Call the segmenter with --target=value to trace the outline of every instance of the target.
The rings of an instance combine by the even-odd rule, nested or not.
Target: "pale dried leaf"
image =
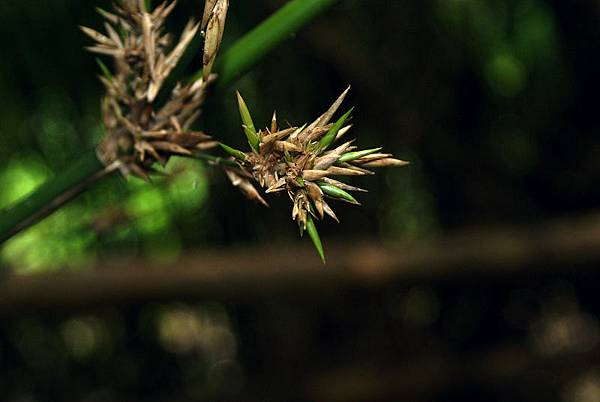
[[[261,145],[266,145],[271,143],[272,142],[280,140],[287,137],[293,132],[297,129],[294,127],[290,127],[290,128],[283,130],[279,131],[275,131],[262,137],[261,141]]]
[[[248,198],[259,202],[265,206],[269,206],[267,202],[262,198],[258,192],[250,182],[246,179],[242,177],[231,169],[225,169],[225,171],[232,184],[240,189],[244,195]]]
[[[330,174],[329,169],[328,171],[320,170],[304,170],[302,173],[302,177],[304,180],[311,181],[316,181],[321,179],[325,177],[329,174]]]
[[[335,141],[337,141],[343,137],[352,127],[352,124],[350,124],[340,129],[336,137]]]
[[[293,143],[285,141],[275,141],[273,146],[276,151],[283,152],[300,152],[302,149],[297,145]]]
[[[351,88],[349,85],[348,87],[338,98],[327,111],[316,120],[309,126],[309,130],[314,128],[323,126],[329,123],[329,122],[345,98]]]
[[[116,46],[116,43],[112,40],[106,36],[90,28],[83,26],[78,27],[88,36],[100,44],[102,44],[110,47],[115,46]]]
[[[171,153],[185,155],[191,155],[191,152],[187,149],[179,145],[170,142],[164,141],[157,141],[152,143],[153,146],[156,150]]]
[[[369,192],[366,190],[361,188],[355,187],[328,177],[323,177],[322,181],[328,184],[330,184],[339,188],[346,191],[365,192]]]
[[[285,178],[279,178],[276,182],[271,185],[265,192],[268,193],[272,193],[281,191],[285,190],[285,186],[286,180]]]
[[[329,205],[324,201],[323,202],[323,206],[324,212],[332,218],[337,222],[339,223],[340,222],[336,215]]]
[[[145,52],[148,69],[149,69],[150,77],[154,80],[156,79],[155,66],[156,58],[155,37],[155,33],[153,29],[150,13],[143,13],[142,22],[142,28]],[[149,99],[150,103],[152,101]]]
[[[366,173],[368,172],[363,169],[359,169],[354,167],[350,168],[347,168],[335,166],[331,166],[327,171],[328,176],[329,175],[338,176],[359,176],[371,173],[373,172]]]
[[[363,164],[362,166],[364,166],[370,168],[388,167],[399,166],[404,166],[409,165],[409,162],[392,158],[385,158],[383,159],[379,159],[375,161]]]
[[[273,133],[277,132],[278,128],[277,119],[277,115],[276,111],[274,111],[271,122],[271,125],[270,132]]]

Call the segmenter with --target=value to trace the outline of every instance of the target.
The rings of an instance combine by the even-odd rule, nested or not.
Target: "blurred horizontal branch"
[[[392,285],[410,286],[415,283],[468,279],[540,275],[570,272],[575,268],[587,269],[600,261],[600,213],[551,222],[538,227],[476,230],[445,236],[425,242],[412,242],[384,245],[368,242],[345,242],[329,247],[330,263],[324,267],[309,248],[278,245],[235,251],[229,249],[185,256],[171,266],[145,261],[129,261],[106,263],[89,272],[63,272],[26,276],[8,275],[0,280],[0,314],[10,314],[33,309],[77,309],[106,304],[123,304],[170,300],[207,299],[246,303],[279,297],[306,300],[325,298],[338,291],[354,289],[376,289]]]

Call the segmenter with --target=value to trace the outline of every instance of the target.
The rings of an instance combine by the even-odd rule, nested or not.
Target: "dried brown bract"
[[[270,128],[257,131],[254,127],[248,108],[238,92],[238,100],[244,131],[252,150],[245,153],[220,144],[238,163],[238,169],[227,168],[229,177],[247,196],[266,204],[251,182],[256,182],[269,193],[286,192],[292,202],[292,218],[297,221],[301,232],[308,230],[322,257],[324,257],[312,218],[323,219],[325,215],[338,220],[328,201],[333,199],[356,204],[360,204],[349,192],[366,191],[338,180],[342,176],[361,176],[374,174],[370,168],[408,165],[408,162],[396,159],[391,154],[381,152],[381,148],[357,150],[353,140],[344,142],[334,147],[333,144],[343,138],[352,126],[348,124],[351,109],[334,123],[329,123],[348,93],[348,87],[326,112],[309,125],[279,129],[275,113]]]
[[[200,24],[190,19],[178,41],[174,41],[172,35],[164,32],[165,21],[175,6],[176,1],[163,3],[152,10],[146,9],[144,0],[123,0],[114,6],[114,13],[98,10],[105,19],[105,34],[83,26],[82,31],[96,41],[95,45],[88,48],[92,52],[111,57],[114,63],[114,74],[100,61],[103,74],[100,78],[106,89],[106,95],[102,102],[102,113],[106,134],[98,149],[98,156],[107,165],[117,162],[123,175],[133,174],[146,179],[155,161],[164,164],[171,155],[187,155],[216,146],[217,142],[205,133],[189,129],[200,115],[207,88],[216,77],[211,71],[222,37],[228,6],[228,0],[207,1],[204,16],[206,26],[204,64],[203,76],[187,84],[177,84],[173,90],[165,96],[166,102],[157,101],[169,77],[194,38],[199,35]]]

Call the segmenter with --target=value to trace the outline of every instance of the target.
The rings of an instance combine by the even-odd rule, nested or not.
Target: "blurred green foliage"
[[[513,98],[520,94],[527,86],[530,78],[538,77],[538,70],[547,70],[551,65],[559,66],[558,34],[555,20],[548,6],[540,0],[508,1],[496,1],[482,2],[474,0],[437,0],[438,15],[456,35],[469,44],[476,62],[480,64],[485,79],[491,91],[497,96]]]

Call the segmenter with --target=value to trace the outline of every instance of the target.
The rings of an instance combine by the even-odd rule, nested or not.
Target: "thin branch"
[[[111,173],[113,169],[106,169],[96,156],[95,152],[90,152],[64,172],[50,179],[25,199],[17,204],[0,211],[0,244],[16,234],[36,223],[53,212],[85,190],[88,186]]]
[[[142,303],[161,300],[217,300],[240,303],[253,303],[269,300],[291,299],[309,303],[329,297],[336,292],[357,289],[383,289],[389,286],[411,286],[421,283],[433,284],[450,280],[471,279],[487,279],[499,284],[503,279],[518,280],[534,276],[572,274],[576,272],[593,271],[600,261],[600,213],[532,228],[497,229],[492,231],[471,231],[417,244],[410,242],[384,246],[370,242],[346,240],[330,247],[331,263],[324,269],[318,257],[307,248],[273,245],[234,252],[230,250],[186,256],[169,267],[146,261],[128,261],[106,263],[89,272],[7,276],[0,281],[0,314],[17,314],[25,310],[46,308],[75,310],[103,304]]]
[[[234,167],[238,167],[237,163],[233,160],[226,158],[214,156],[203,152],[195,152],[189,157],[200,160],[204,161],[211,165],[217,166]]]
[[[9,237],[37,223],[54,212],[59,209],[67,203],[75,198],[88,189],[88,187],[114,172],[118,169],[118,162],[115,162],[90,176],[65,191],[52,200],[42,208],[14,227],[12,231],[7,232],[7,236]]]

